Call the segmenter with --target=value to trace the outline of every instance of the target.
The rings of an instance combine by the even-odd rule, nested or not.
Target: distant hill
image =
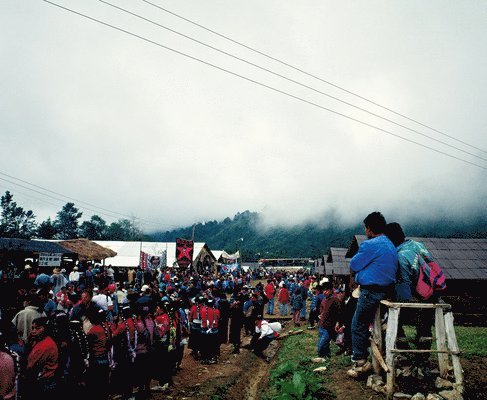
[[[294,257],[308,257],[315,258],[320,257],[328,251],[329,247],[348,247],[354,234],[363,234],[364,230],[361,221],[353,226],[344,226],[334,222],[329,222],[325,228],[311,223],[290,227],[260,228],[260,213],[246,211],[237,214],[232,218],[225,218],[222,222],[214,221],[194,225],[195,241],[207,243],[211,249],[232,252],[241,249],[244,260],[250,261],[261,258]],[[429,237],[482,238],[487,238],[487,216],[472,216],[461,221],[457,220],[441,218],[404,223],[403,227],[407,236]],[[177,238],[191,238],[194,226],[190,226],[170,231],[152,233],[151,238],[155,241],[173,241]]]

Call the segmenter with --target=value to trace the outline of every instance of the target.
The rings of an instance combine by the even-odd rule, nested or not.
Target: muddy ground
[[[254,400],[260,399],[265,391],[269,371],[276,361],[274,356],[269,363],[257,357],[250,351],[242,349],[240,354],[236,355],[232,354],[232,345],[222,345],[219,363],[215,365],[203,365],[189,356],[189,352],[186,353],[182,364],[182,369],[174,378],[174,386],[165,392],[153,392],[151,397],[155,400],[169,399],[190,400],[195,399],[202,400],[221,400],[225,399]],[[331,379],[327,388],[336,395],[337,400],[365,399],[370,400],[384,400],[385,396],[366,388],[365,381],[357,381],[347,378],[345,369],[338,368],[330,374]],[[487,357],[476,357],[468,359],[462,359],[462,365],[464,370],[466,391],[465,399],[480,400],[487,400],[487,377],[485,373],[487,366]],[[428,383],[414,382],[403,382],[402,391],[413,394],[426,386],[432,387],[432,381]],[[273,341],[266,354],[273,356],[279,351],[280,341]],[[249,337],[244,338],[244,344],[248,343]]]

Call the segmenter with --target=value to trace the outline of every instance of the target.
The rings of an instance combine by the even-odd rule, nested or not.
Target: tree
[[[53,239],[56,237],[57,231],[55,225],[52,221],[50,217],[49,218],[41,223],[38,227],[36,236],[39,238],[46,239]]]
[[[121,219],[116,222],[113,222],[108,228],[107,239],[111,240],[134,241],[139,241],[144,240],[145,236],[139,227],[137,226],[135,222],[127,219]]]
[[[78,230],[79,224],[78,220],[81,218],[82,214],[74,205],[74,203],[67,202],[63,207],[62,210],[57,213],[56,219],[54,223],[57,232],[56,237],[59,239],[72,239],[78,237]]]
[[[81,225],[79,231],[81,237],[87,238],[91,240],[102,240],[106,238],[107,234],[108,227],[106,221],[101,218],[101,217],[97,215],[93,215],[89,221],[84,221]]]
[[[13,195],[8,191],[6,191],[4,196],[1,197],[1,207],[0,232],[0,237],[7,237],[29,239],[34,236],[36,229],[35,214],[30,210],[26,211],[16,203],[13,199]]]

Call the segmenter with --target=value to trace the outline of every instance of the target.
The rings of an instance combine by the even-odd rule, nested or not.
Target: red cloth
[[[219,328],[218,327],[218,322],[220,315],[220,311],[217,309],[210,307],[205,306],[201,308],[202,328],[207,329]]]
[[[15,380],[15,365],[14,360],[10,354],[4,351],[0,351],[0,371],[2,371],[0,374],[0,398],[6,400],[10,399],[14,397],[16,393]]]
[[[189,321],[191,322],[195,319],[201,319],[201,306],[195,304],[190,308],[189,315]]]
[[[286,304],[290,302],[290,295],[288,289],[283,287],[283,288],[280,289],[278,297],[278,302],[282,304]]]
[[[266,296],[268,299],[272,299],[274,297],[275,293],[275,288],[274,284],[270,283],[268,283],[265,287],[264,291]]]
[[[106,335],[105,331],[101,325],[94,325],[90,330],[87,335],[87,337],[90,349],[90,354],[95,358],[103,358],[107,356],[108,341]]]
[[[27,358],[27,370],[39,379],[53,378],[58,367],[58,349],[51,337],[48,336],[35,344]]]

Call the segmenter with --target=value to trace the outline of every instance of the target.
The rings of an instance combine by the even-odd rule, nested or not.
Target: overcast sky
[[[237,45],[141,0],[109,0],[112,4],[312,88],[309,89],[235,59],[95,0],[53,0],[64,6],[147,39],[159,46],[40,1],[3,0],[0,4],[0,127],[1,143],[0,172],[58,193],[46,197],[41,189],[0,174],[0,178],[26,186],[22,188],[0,179],[0,191],[10,190],[18,204],[37,213],[39,222],[57,212],[72,197],[86,219],[96,212],[110,223],[123,215],[141,217],[144,230],[166,230],[200,221],[219,220],[245,210],[264,212],[267,222],[290,224],[312,219],[333,208],[347,221],[361,220],[369,211],[382,210],[388,219],[401,221],[411,215],[429,215],[445,212],[460,216],[473,210],[487,212],[487,50],[487,5],[485,1],[309,1],[149,0],[154,4],[322,79],[317,79]],[[326,80],[475,147],[464,144],[327,84]],[[339,102],[318,92],[333,96],[457,148],[461,151]],[[161,47],[165,46],[267,86],[263,86]],[[391,135],[391,133],[457,157],[450,157]],[[324,108],[352,117],[348,119]]]

